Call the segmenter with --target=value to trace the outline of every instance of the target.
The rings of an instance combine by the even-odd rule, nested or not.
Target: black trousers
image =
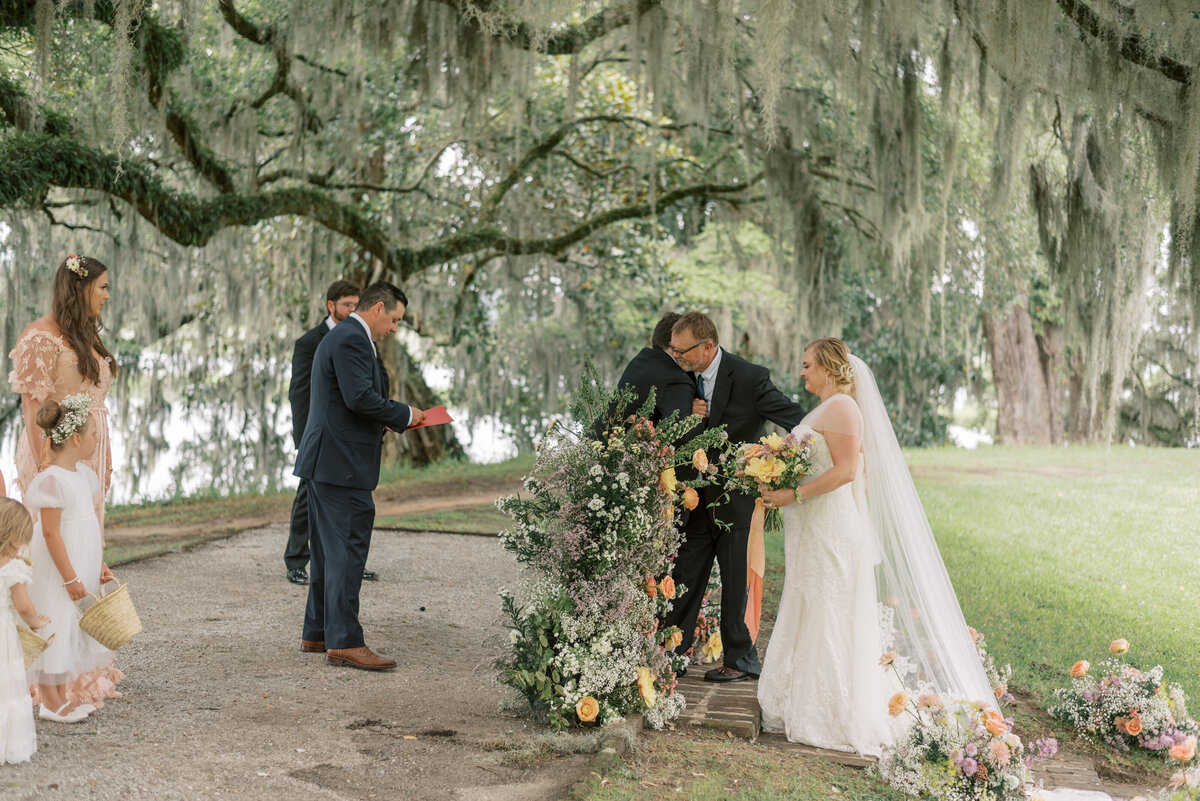
[[[308,563],[310,558],[309,540],[310,536],[308,498],[309,493],[308,480],[302,478],[299,483],[291,512],[289,537],[286,545],[284,557],[286,569],[304,569]]]
[[[363,571],[368,555],[375,513],[371,490],[353,489],[310,480],[308,497],[311,526],[310,547],[311,551],[309,595],[305,615],[302,638],[311,641],[323,641],[327,649],[345,649],[363,646],[365,642],[358,616]]]
[[[686,587],[686,592],[677,598],[674,607],[665,622],[667,626],[680,626],[684,639],[675,652],[683,655],[693,644],[696,624],[708,583],[714,559],[720,567],[722,586],[720,631],[724,654],[723,665],[758,676],[761,671],[757,650],[745,622],[748,525],[727,531],[721,529],[711,518],[711,513],[692,513],[684,526],[684,537],[672,571],[673,581]]]

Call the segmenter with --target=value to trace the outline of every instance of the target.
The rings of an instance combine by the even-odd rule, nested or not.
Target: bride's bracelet
[[[66,587],[72,584],[80,581],[79,577],[77,576],[71,580],[63,583],[63,586]]]
[[[805,499],[805,498],[798,489],[794,489],[794,494],[795,504],[801,504]]]

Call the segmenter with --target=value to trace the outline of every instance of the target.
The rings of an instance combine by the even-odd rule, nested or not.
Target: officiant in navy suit
[[[674,581],[688,588],[668,615],[665,624],[682,628],[683,642],[675,651],[684,655],[693,644],[695,628],[714,559],[719,563],[722,583],[721,614],[721,637],[724,653],[723,666],[706,672],[706,681],[733,682],[757,678],[762,668],[745,618],[747,591],[747,543],[755,499],[743,493],[725,494],[718,485],[701,488],[702,503],[684,522],[684,538],[672,569]],[[752,363],[720,348],[716,326],[703,312],[688,312],[673,325],[670,352],[681,368],[694,374],[699,403],[695,412],[706,416],[705,427],[724,425],[731,443],[754,443],[762,436],[768,420],[790,431],[804,418],[805,410],[775,387],[766,368]]]
[[[366,646],[358,616],[360,591],[375,515],[372,492],[378,484],[383,438],[386,430],[400,432],[424,420],[424,411],[387,399],[385,377],[378,361],[376,343],[396,331],[409,301],[397,286],[379,281],[363,290],[355,311],[323,337],[313,360],[309,417],[301,442],[294,474],[308,482],[310,523],[310,582],[301,643],[302,651],[324,652],[328,663],[373,670],[394,669],[396,662],[378,656]]]

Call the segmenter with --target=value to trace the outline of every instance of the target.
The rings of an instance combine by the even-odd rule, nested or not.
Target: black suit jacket
[[[317,347],[330,330],[327,316],[319,323],[296,340],[294,346],[288,395],[292,416],[292,431],[294,446],[298,449],[304,432],[309,412],[312,365]]]
[[[724,424],[731,443],[757,442],[764,434],[765,421],[770,421],[788,430],[794,428],[805,415],[805,410],[774,386],[768,369],[723,350],[705,426],[714,427]],[[734,493],[726,497],[716,511],[716,516],[736,529],[748,527],[754,506],[754,497],[739,493]],[[716,500],[721,491],[716,487],[706,487],[706,504]]]
[[[412,416],[409,406],[386,398],[387,379],[364,326],[355,318],[349,317],[323,337],[313,359],[309,419],[300,444],[294,474],[298,477],[354,489],[374,490],[378,482],[384,427],[399,432],[406,430]]]
[[[629,408],[631,413],[640,408],[647,398],[652,388],[656,390],[656,397],[651,419],[656,424],[667,417],[674,411],[678,411],[681,418],[691,414],[692,403],[697,395],[697,388],[693,378],[680,367],[671,356],[661,349],[651,347],[642,349],[627,366],[618,382],[618,388],[628,386],[636,391],[637,397]]]

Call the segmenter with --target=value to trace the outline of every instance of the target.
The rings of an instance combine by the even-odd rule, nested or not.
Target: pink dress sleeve
[[[9,383],[13,390],[22,395],[28,395],[37,400],[44,400],[51,397],[55,392],[54,375],[57,360],[63,345],[58,338],[43,329],[31,328],[22,335],[9,355],[13,365],[8,378]]]
[[[49,469],[36,475],[30,484],[23,497],[23,502],[36,524],[40,519],[40,511],[45,508],[64,508],[67,501],[63,484],[59,479],[54,469]]]

